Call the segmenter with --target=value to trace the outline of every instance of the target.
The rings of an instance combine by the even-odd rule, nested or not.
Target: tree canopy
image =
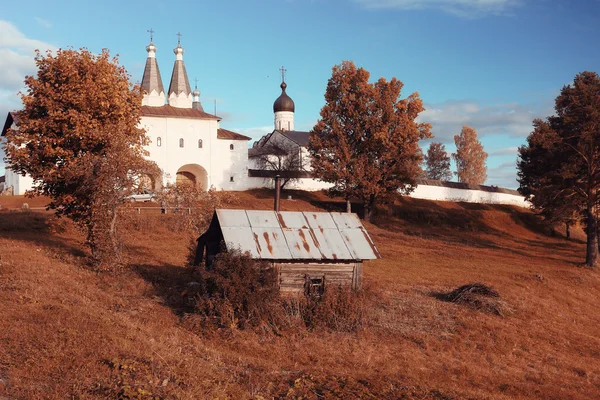
[[[35,60],[38,69],[37,76],[27,76],[25,80],[27,91],[22,96],[24,107],[20,112],[18,129],[8,131],[5,149],[8,163],[15,172],[30,175],[35,182],[31,194],[48,196],[51,200],[49,208],[72,219],[87,230],[87,240],[94,258],[100,262],[113,262],[118,255],[118,240],[116,236],[117,209],[134,189],[142,174],[158,174],[156,165],[144,159],[143,145],[149,143],[144,130],[139,128],[142,94],[139,88],[131,85],[126,70],[104,49],[99,56],[85,50],[62,49],[53,54],[49,51],[44,55],[38,51]]]
[[[520,185],[519,189],[546,218],[557,220],[578,217],[587,227],[586,231],[587,237],[586,264],[591,267],[596,267],[598,256],[598,223],[597,219],[600,184],[600,79],[597,73],[587,71],[577,75],[572,84],[564,86],[555,101],[556,115],[543,120],[534,120],[534,129],[527,139],[527,144],[519,149],[518,172]]]
[[[454,136],[454,140],[457,150],[452,156],[455,161],[457,170],[456,172],[459,182],[481,185],[484,184],[487,177],[487,168],[486,163],[488,155],[483,149],[482,143],[478,140],[476,129],[468,126],[463,126],[460,134]]]
[[[425,157],[425,174],[426,178],[430,179],[448,181],[452,179],[452,174],[450,170],[450,158],[447,153],[444,145],[440,142],[432,142],[429,147]]]
[[[389,82],[383,77],[374,83],[369,83],[369,72],[362,68],[358,68],[349,60],[332,68],[332,75],[328,82],[325,97],[326,103],[321,110],[321,117],[311,132],[309,144],[314,176],[323,181],[333,183],[330,195],[342,195],[345,199],[358,198],[365,206],[365,219],[370,220],[372,210],[378,199],[384,199],[398,192],[408,193],[414,189],[416,179],[419,175],[423,155],[418,144],[419,140],[431,137],[429,124],[415,122],[416,117],[425,109],[417,92],[404,99],[399,99],[403,83],[393,77]]]

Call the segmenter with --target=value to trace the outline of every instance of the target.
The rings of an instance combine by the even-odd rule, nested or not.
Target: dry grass
[[[115,398],[160,396],[164,398],[361,398],[500,399],[531,398],[587,399],[600,392],[600,311],[596,302],[600,295],[599,272],[583,268],[584,244],[577,240],[569,242],[560,237],[549,237],[528,211],[510,207],[420,201],[408,198],[387,209],[368,228],[384,259],[365,264],[364,279],[373,294],[366,303],[368,315],[357,332],[313,331],[300,329],[280,335],[227,329],[205,333],[198,317],[187,313],[184,292],[193,274],[185,266],[189,243],[167,223],[170,218],[149,212],[133,219],[125,242],[128,268],[120,274],[96,274],[82,263],[86,253],[80,233],[67,223],[51,221],[49,213],[0,211],[0,398]],[[513,312],[502,318],[452,303],[439,301],[429,294],[458,287],[467,282],[484,282],[495,289]],[[294,200],[282,200],[282,210],[344,209],[344,205],[319,194],[292,193]],[[242,193],[236,208],[270,209],[273,203],[268,190]]]

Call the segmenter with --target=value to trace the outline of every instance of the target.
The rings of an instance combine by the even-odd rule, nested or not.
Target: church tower
[[[282,66],[280,70],[282,74],[282,82],[280,86],[282,90],[281,94],[275,101],[273,105],[274,117],[274,127],[276,130],[287,131],[294,131],[294,116],[295,106],[293,101],[286,93],[287,84],[285,82],[285,70]]]
[[[200,95],[200,92],[197,87],[197,79],[195,79],[195,88],[192,94],[193,99],[192,108],[197,110],[204,111],[199,99]]]
[[[193,101],[191,89],[183,59],[184,50],[180,44],[180,40],[181,34],[178,33],[179,38],[177,47],[173,50],[176,56],[176,58],[172,74],[168,94],[168,99],[169,105],[180,108],[192,108],[192,103]]]
[[[152,41],[153,30],[150,30],[151,38],[149,45],[145,48],[148,54],[143,75],[141,87],[145,93],[142,101],[142,105],[149,106],[163,106],[165,103],[165,94],[161,77],[156,57],[156,48]]]

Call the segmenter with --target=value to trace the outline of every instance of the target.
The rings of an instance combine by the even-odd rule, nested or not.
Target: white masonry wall
[[[413,198],[432,200],[453,201],[460,201],[473,203],[496,204],[505,204],[514,205],[522,207],[530,207],[530,203],[526,201],[524,197],[519,195],[504,193],[481,191],[483,190],[461,189],[438,186],[419,185],[409,196]]]

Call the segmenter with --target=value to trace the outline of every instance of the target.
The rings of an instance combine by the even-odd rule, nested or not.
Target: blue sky
[[[370,71],[372,79],[398,77],[405,85],[402,98],[417,90],[427,107],[420,120],[432,123],[435,140],[445,143],[448,151],[454,151],[453,137],[465,123],[476,128],[488,154],[488,184],[513,188],[517,186],[515,164],[517,147],[523,144],[535,117],[544,117],[553,113],[553,102],[560,89],[583,70],[600,71],[600,0],[575,1],[557,0],[292,0],[101,1],[45,1],[29,0],[26,7],[21,2],[11,1],[3,5],[3,15],[0,19],[0,114],[3,119],[8,110],[19,108],[20,100],[16,93],[21,89],[24,75],[34,73],[33,48],[86,47],[95,52],[107,48],[121,60],[135,81],[141,80],[149,38],[148,29],[153,28],[158,60],[165,86],[169,83],[178,31],[182,33],[181,43],[185,50],[184,58],[190,79],[197,78],[202,102],[207,111],[212,111],[216,100],[217,114],[224,118],[220,126],[258,138],[273,129],[272,103],[281,91],[279,69],[283,64],[287,70],[288,93],[296,103],[296,130],[310,130],[318,118],[331,68],[343,60],[351,60]]]

